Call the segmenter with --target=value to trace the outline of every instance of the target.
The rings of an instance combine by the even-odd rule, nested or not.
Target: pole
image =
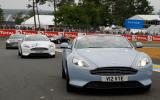
[[[36,21],[36,17],[35,14],[36,16],[35,9],[35,0],[33,0],[33,9],[34,21],[34,29],[36,32],[37,25]]]
[[[38,19],[39,26],[38,29],[40,30],[41,29],[41,25],[39,16],[39,12],[37,3],[36,2],[36,7]]]
[[[54,13],[56,13],[56,0],[54,0]],[[53,17],[55,17],[54,21],[56,27],[57,25],[56,20],[56,16]]]

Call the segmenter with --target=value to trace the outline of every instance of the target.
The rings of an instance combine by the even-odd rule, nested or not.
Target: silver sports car
[[[134,46],[125,38],[121,36],[109,35],[87,35],[85,36],[77,37],[73,42],[72,46],[70,46],[66,43],[61,44],[61,47],[66,48],[63,53],[62,68],[62,78],[66,78],[67,86],[67,91],[72,91],[75,87],[78,88],[105,89],[129,88],[140,88],[145,90],[149,90],[151,86],[152,80],[151,81],[152,69],[152,61],[150,57],[146,54],[142,52],[136,51]],[[136,47],[138,48],[142,47],[142,43],[136,43]]]
[[[13,48],[18,48],[18,42],[22,41],[22,39],[26,36],[22,34],[14,34],[10,36],[9,39],[6,40],[6,49]]]

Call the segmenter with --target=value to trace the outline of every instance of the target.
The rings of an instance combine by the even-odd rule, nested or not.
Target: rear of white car
[[[23,56],[21,57],[32,56],[36,56],[47,55],[51,57],[55,57],[55,49],[56,47],[54,43],[50,42],[48,38],[46,36],[42,35],[36,35],[38,36],[34,35],[36,36],[29,36],[25,38],[27,39],[23,39],[25,40],[20,44],[19,49],[19,55]],[[32,37],[31,38],[31,39],[28,38]],[[43,38],[44,36],[44,40]]]

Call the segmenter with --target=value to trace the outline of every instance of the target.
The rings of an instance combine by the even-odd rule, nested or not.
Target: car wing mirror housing
[[[136,42],[135,47],[138,48],[143,48],[143,43],[139,42]]]
[[[71,46],[67,43],[61,43],[60,46],[60,48],[67,49],[71,49]]]

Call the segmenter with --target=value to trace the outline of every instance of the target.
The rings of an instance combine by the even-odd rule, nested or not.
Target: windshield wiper
[[[105,48],[103,47],[86,47],[89,48]]]
[[[130,47],[112,47],[115,48],[132,48]]]

